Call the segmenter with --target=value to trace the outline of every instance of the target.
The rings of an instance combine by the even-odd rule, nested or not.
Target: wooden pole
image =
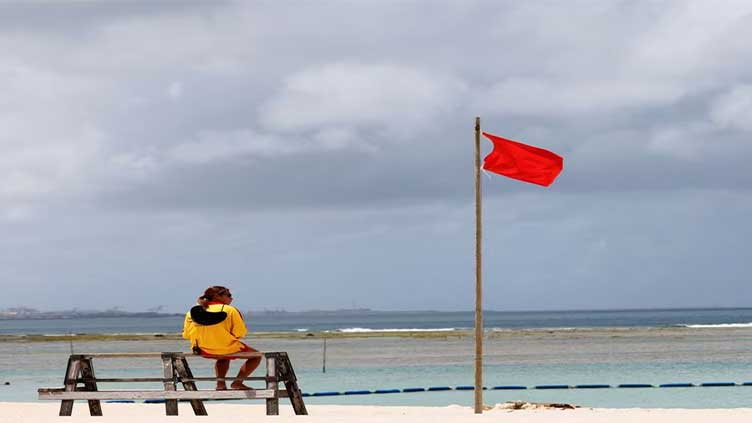
[[[326,361],[327,343],[327,339],[326,335],[324,335],[323,340],[323,358],[322,373],[326,373]]]
[[[481,169],[480,158],[480,118],[476,116],[475,125],[475,201],[476,223],[476,292],[475,315],[475,384],[474,389],[475,397],[474,410],[476,414],[481,414],[483,405],[482,392],[482,350],[483,327],[482,312],[482,233],[481,180],[480,173]]]

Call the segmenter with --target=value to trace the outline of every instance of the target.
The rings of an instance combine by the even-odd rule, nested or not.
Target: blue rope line
[[[529,387],[522,385],[499,385],[491,387],[483,387],[483,390],[529,390],[592,389],[615,389],[666,388],[688,388],[711,387],[752,387],[752,381],[740,383],[732,382],[705,382],[697,384],[685,382],[679,383],[652,384],[630,383],[614,385],[604,384],[583,384],[573,385],[557,384],[537,385]],[[426,388],[420,387],[398,388],[367,390],[325,391],[310,393],[302,393],[302,397],[323,397],[328,396],[382,394],[426,392],[449,391],[471,391],[475,389],[473,385],[459,385],[454,387],[446,386],[433,386]],[[131,403],[136,401],[130,400],[108,400],[107,403]],[[154,400],[144,400],[144,403],[165,403],[161,398]]]
[[[545,390],[598,389],[613,389],[617,388],[626,389],[653,388],[686,388],[709,387],[731,387],[752,386],[752,382],[737,383],[735,382],[706,382],[698,384],[683,382],[681,383],[649,384],[633,383],[613,385],[605,384],[581,384],[575,385],[555,384],[537,385],[529,387],[521,385],[499,385],[491,387],[483,387],[483,390]],[[443,391],[471,391],[475,389],[472,385],[458,385],[453,388],[449,386],[434,386],[426,388],[418,387],[413,387],[400,389],[394,388],[389,389],[365,390],[356,390],[340,392],[338,391],[328,391],[309,393],[302,393],[302,396],[307,397],[347,395],[356,395],[377,394],[400,393],[430,392]]]

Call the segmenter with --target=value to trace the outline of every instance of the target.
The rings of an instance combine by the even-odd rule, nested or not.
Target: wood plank
[[[81,361],[81,378],[87,381],[84,383],[86,391],[97,391],[98,389],[91,358],[83,358]],[[96,400],[89,400],[88,403],[90,414],[92,416],[102,416],[102,413],[100,401]]]
[[[212,377],[194,377],[189,378],[181,379],[181,381],[189,381],[193,382],[202,381],[233,381],[238,379],[235,377],[226,377],[222,378]],[[256,376],[250,377],[241,378],[241,380],[246,381],[266,381],[268,377],[260,376]]]
[[[296,415],[306,415],[308,414],[298,385],[296,376],[289,358],[285,352],[278,353],[278,364],[277,362],[279,377],[283,380],[292,405]]]
[[[161,352],[119,352],[115,353],[83,353],[79,355],[88,357],[97,358],[160,358],[163,353]],[[188,355],[193,353],[174,352],[170,354],[183,354]]]
[[[65,378],[64,379],[64,391],[69,392],[75,391],[77,387],[77,383],[74,380],[78,378],[80,371],[80,364],[81,356],[75,355],[71,355],[68,361]],[[59,416],[72,416],[73,401],[67,400],[61,401]]]
[[[240,359],[248,359],[253,358],[264,357],[266,353],[260,352],[240,352],[227,355],[212,355],[208,354],[202,355],[194,355],[196,354],[190,356],[186,355],[186,358],[192,357],[216,359],[233,359],[231,358]]]
[[[198,390],[195,383],[187,379],[194,377],[185,358],[181,357],[174,361],[175,368],[178,378],[183,385],[184,390],[189,391],[196,391]],[[208,415],[202,400],[190,400],[195,415]]]
[[[278,370],[276,355],[269,354],[266,358],[266,373],[267,377],[266,388],[274,393],[274,395],[266,400],[266,415],[279,415],[279,408],[278,391],[279,385],[277,380],[278,374],[277,370]]]
[[[76,354],[79,355],[95,358],[157,358],[162,356],[163,352],[119,352],[115,353],[94,353]],[[200,355],[196,355],[191,352],[168,352],[176,356],[184,356],[188,358],[250,358],[263,357],[265,353],[261,352],[240,352],[228,355],[208,355],[204,356]]]
[[[161,357],[163,363],[164,377],[169,380],[163,383],[165,391],[176,391],[175,374],[173,358],[173,355],[169,353],[162,353]],[[166,415],[171,416],[178,416],[178,405],[177,400],[167,400],[165,403]]]
[[[41,394],[57,393],[61,392],[65,392],[65,388],[40,388],[38,389],[37,390],[37,394],[40,394],[40,399],[42,399]],[[284,389],[279,391],[279,397],[282,398],[287,398],[291,395]],[[131,392],[127,390],[125,391],[121,391],[124,392]],[[46,399],[51,399],[49,398],[43,398]]]
[[[162,383],[172,380],[158,377],[137,377],[133,378],[102,378],[90,379],[93,381],[101,383],[137,382],[155,382]],[[190,378],[181,378],[181,382],[215,381],[233,381],[237,379],[234,377],[216,378],[218,377],[192,377]],[[241,379],[244,381],[266,381],[267,377],[247,377]],[[84,383],[89,380],[80,378],[76,380],[79,383]],[[50,388],[54,390],[58,388]]]
[[[39,388],[38,391],[38,393],[57,392],[61,392],[65,391],[65,388]]]
[[[81,391],[51,391],[39,392],[38,399],[55,401],[66,400],[114,400],[125,399],[138,400],[155,399],[176,400],[207,399],[266,399],[274,397],[274,390],[232,390],[222,391],[208,390],[186,391],[142,390],[122,390],[112,391],[102,390],[93,392]],[[283,391],[279,391],[281,397]]]

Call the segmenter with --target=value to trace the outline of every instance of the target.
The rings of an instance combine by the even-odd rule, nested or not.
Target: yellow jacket
[[[229,305],[219,304],[210,304],[206,310],[210,312],[218,312],[223,311],[227,313],[227,318],[223,321],[215,325],[206,326],[196,323],[191,319],[190,312],[186,313],[182,338],[190,340],[192,346],[198,346],[207,353],[221,355],[234,353],[243,350],[243,345],[239,340],[247,334],[247,328],[239,311],[235,308]]]

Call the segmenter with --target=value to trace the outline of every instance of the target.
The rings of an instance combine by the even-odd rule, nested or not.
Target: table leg
[[[274,398],[266,398],[266,415],[279,415],[279,410],[278,399],[279,395],[278,386],[278,380],[276,358],[274,355],[267,355],[266,358],[267,373],[266,390],[274,390]]]
[[[75,355],[71,355],[68,361],[64,383],[65,392],[76,391],[77,380],[80,370],[80,364],[81,356]],[[74,402],[73,400],[62,400],[60,409],[59,416],[71,416]]]
[[[166,353],[162,354],[162,358],[164,373],[164,378],[167,379],[164,383],[164,387],[165,391],[176,391],[175,375],[173,361],[173,354]],[[177,400],[168,400],[165,401],[166,411],[166,415],[171,416],[178,416],[178,404]]]

